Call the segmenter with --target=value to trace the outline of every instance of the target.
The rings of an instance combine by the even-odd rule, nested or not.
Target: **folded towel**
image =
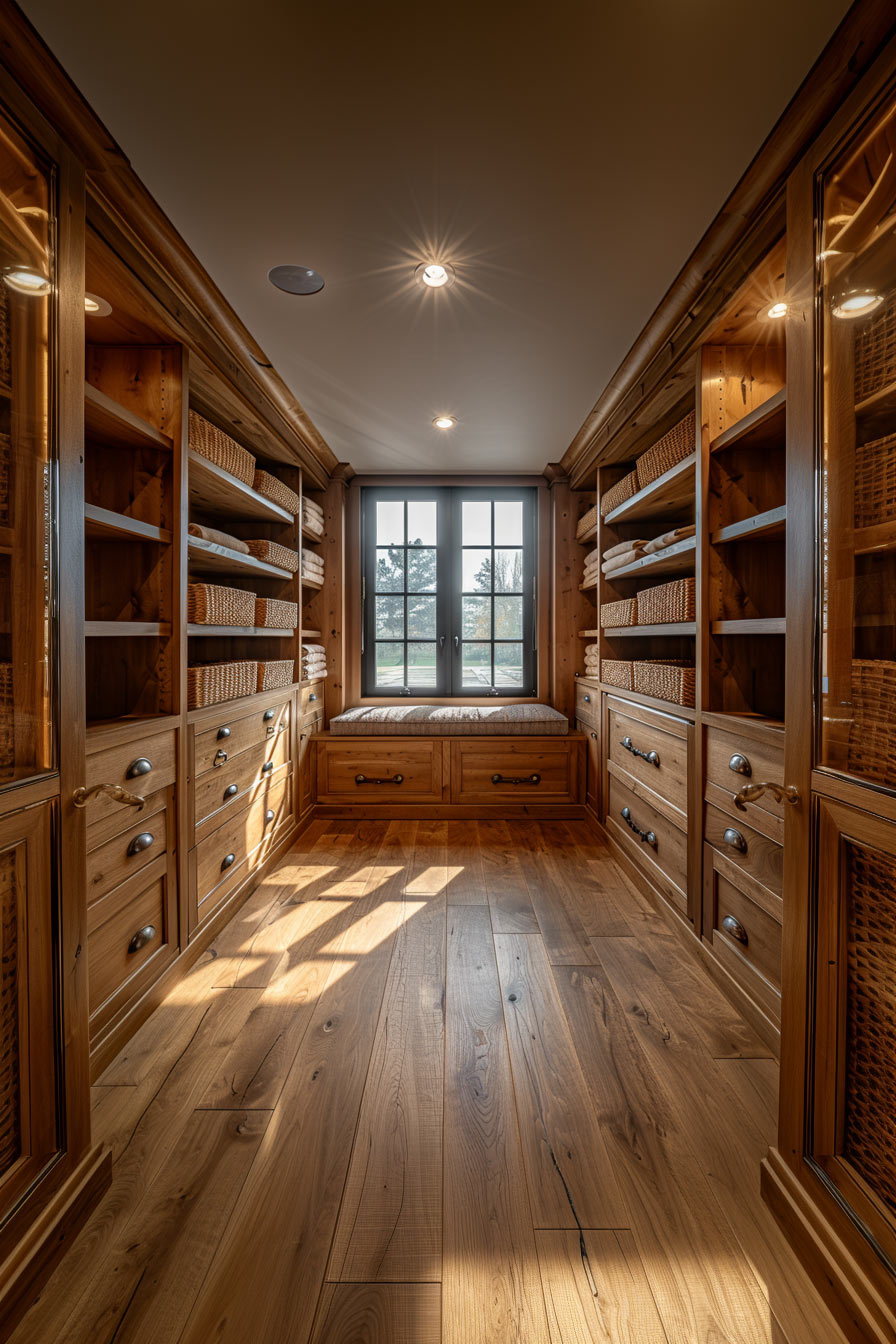
[[[630,549],[642,549],[648,544],[642,540],[629,541],[622,542],[608,549],[603,552],[603,560],[608,560],[616,556],[627,553]]]
[[[228,548],[244,554],[249,554],[249,546],[244,542],[222,531],[190,523],[188,527],[189,535],[202,539],[208,542]]]
[[[647,554],[653,554],[694,535],[696,530],[695,525],[691,525],[673,529],[644,544],[643,550]]]
[[[321,505],[311,497],[306,495],[303,500],[305,510],[316,514],[323,518],[323,509]]]
[[[303,643],[301,647],[302,647],[303,654],[308,653],[318,653],[325,656],[326,654],[326,647],[316,643]]]

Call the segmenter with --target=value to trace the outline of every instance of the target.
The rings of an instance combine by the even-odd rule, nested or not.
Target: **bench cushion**
[[[526,704],[483,706],[414,705],[357,707],[329,720],[329,732],[334,735],[377,736],[381,735],[410,736],[523,735],[528,736],[561,735],[568,733],[568,719],[558,711],[544,704]]]

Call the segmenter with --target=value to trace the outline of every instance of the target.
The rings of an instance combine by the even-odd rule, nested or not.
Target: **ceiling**
[[[336,454],[359,471],[538,471],[561,456],[640,330],[849,7],[845,0],[678,0],[457,1],[445,8],[396,0],[255,0],[79,0],[21,0],[23,9],[122,147],[137,171],[299,399]],[[314,297],[287,296],[267,283],[268,269],[289,262],[318,268],[327,283]],[[458,276],[450,289],[425,290],[412,279],[418,261],[450,260]],[[431,426],[440,412],[458,418],[448,433]]]

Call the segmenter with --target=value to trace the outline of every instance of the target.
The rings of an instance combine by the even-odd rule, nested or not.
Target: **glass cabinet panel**
[[[823,178],[823,225],[821,247],[823,384],[822,711],[821,764],[878,784],[896,787],[896,100],[892,100],[879,117]]]
[[[53,355],[55,307],[53,184],[51,171],[42,165],[17,131],[0,114],[0,464],[0,786],[48,771],[55,766],[52,714],[52,493],[54,486],[51,457],[52,430],[51,361]]]

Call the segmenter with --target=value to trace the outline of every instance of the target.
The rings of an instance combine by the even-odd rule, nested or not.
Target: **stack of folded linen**
[[[193,523],[189,523],[188,528],[189,535],[212,544],[225,547],[243,554],[249,554],[249,547],[246,542],[236,538],[225,532]]]
[[[597,677],[599,673],[599,647],[597,643],[586,645],[585,652],[585,671],[587,676]]]
[[[648,542],[641,540],[635,540],[620,543],[603,552],[602,572],[607,575],[643,557]]]
[[[324,646],[317,644],[302,644],[301,675],[303,681],[322,679],[327,676],[327,670],[326,651]]]
[[[596,585],[599,574],[600,560],[600,554],[599,549],[595,548],[586,555],[584,563],[584,572],[583,581],[586,587]]]
[[[695,535],[695,524],[672,529],[645,544],[643,549],[646,554],[653,554],[661,551]]]
[[[323,559],[310,549],[303,547],[301,553],[302,575],[319,584],[324,582],[324,566]]]
[[[303,500],[303,521],[307,530],[314,533],[322,538],[324,533],[324,516],[322,508],[313,500],[305,496]]]

